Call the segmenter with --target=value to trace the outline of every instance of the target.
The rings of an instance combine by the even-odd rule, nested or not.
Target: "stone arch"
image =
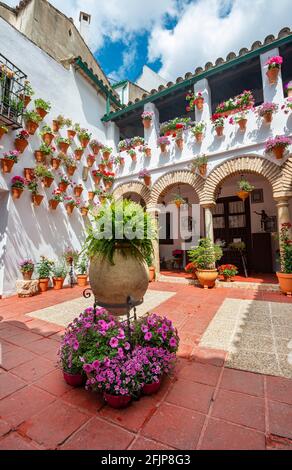
[[[130,182],[121,184],[118,187],[114,189],[113,193],[113,197],[117,200],[123,197],[125,194],[130,193],[135,193],[139,195],[145,202],[146,206],[147,206],[150,200],[151,194],[150,190],[147,186],[142,183],[138,181],[132,181]]]
[[[177,170],[165,174],[158,179],[153,186],[151,192],[151,197],[149,205],[150,207],[154,207],[158,204],[159,198],[165,194],[169,188],[177,184],[187,184],[191,186],[195,191],[199,199],[203,191],[204,181],[202,177],[198,176],[187,170]]]
[[[201,203],[205,205],[215,204],[215,195],[219,185],[231,176],[244,173],[253,173],[262,176],[268,180],[272,187],[274,197],[275,196],[283,191],[282,182],[282,174],[281,167],[268,160],[258,156],[243,156],[230,159],[217,166],[208,176],[205,183],[203,193],[201,199]]]

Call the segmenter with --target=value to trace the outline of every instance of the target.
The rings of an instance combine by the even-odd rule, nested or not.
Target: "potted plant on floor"
[[[207,173],[208,162],[208,158],[206,154],[201,154],[203,155],[198,155],[197,157],[193,158],[189,166],[190,170],[193,173],[197,173],[195,172],[199,171],[199,174],[203,177],[205,177]]]
[[[23,129],[24,130],[19,131],[16,135],[14,142],[15,149],[20,153],[22,154],[28,145],[28,142],[29,134],[27,131]]]
[[[63,262],[59,261],[53,265],[52,270],[52,274],[53,286],[54,290],[61,290],[63,287],[64,282],[68,272],[66,265]]]
[[[58,206],[60,202],[63,202],[63,193],[59,190],[61,189],[57,188],[53,191],[51,199],[49,201],[49,205],[50,209],[55,210]]]
[[[214,113],[216,114],[213,114],[211,119],[212,123],[217,135],[217,137],[222,137],[223,135],[225,123],[225,117],[220,114]]]
[[[0,139],[6,134],[8,133],[8,128],[5,126],[1,124],[0,125]]]
[[[13,166],[18,162],[19,152],[16,150],[11,150],[11,151],[3,153],[3,157],[1,160],[1,168],[4,174],[5,173],[11,173]]]
[[[277,104],[268,102],[265,102],[264,104],[257,108],[257,113],[259,117],[263,118],[265,123],[268,124],[270,124],[271,123],[273,118],[273,114],[277,112],[279,107]]]
[[[25,259],[19,262],[19,268],[22,274],[24,280],[31,280],[34,270],[34,262],[30,259]]]
[[[140,205],[128,200],[124,200],[105,205],[103,204],[94,216],[92,222],[92,226],[88,228],[88,233],[84,249],[90,260],[89,274],[91,287],[96,297],[103,303],[113,304],[113,298],[117,304],[125,303],[129,295],[135,300],[141,299],[147,290],[149,282],[149,274],[146,259],[153,254],[152,242],[157,236],[153,221],[150,215],[144,211]],[[102,220],[105,227],[113,227],[112,234],[102,230],[102,237],[96,238],[96,229]],[[119,315],[125,313],[126,309],[113,308],[112,312]],[[119,227],[115,227],[114,220],[119,220]]]
[[[254,186],[249,183],[245,178],[242,178],[238,183],[238,184],[240,191],[237,192],[237,196],[243,201],[244,201],[248,198],[250,193],[254,190]]]
[[[77,263],[77,283],[79,287],[85,287],[88,283],[88,259],[84,256],[80,256]]]
[[[265,147],[265,152],[268,153],[273,152],[274,156],[278,159],[282,159],[284,155],[285,151],[292,143],[292,139],[288,137],[284,136],[279,136],[278,134],[275,138],[271,138],[266,142]]]
[[[91,137],[92,134],[86,129],[80,129],[77,134],[82,147],[84,149],[87,147],[90,141]]]
[[[138,177],[139,179],[143,179],[146,186],[150,186],[151,184],[151,176],[150,172],[146,169],[144,169],[140,171]]]
[[[40,206],[41,203],[44,197],[43,195],[39,194],[38,182],[36,178],[35,178],[30,181],[29,181],[27,186],[32,195],[32,201],[35,206]]]
[[[200,283],[204,288],[204,289],[213,288],[215,285],[216,280],[218,276],[218,271],[216,268],[216,262],[221,259],[223,254],[222,249],[220,246],[213,243],[210,238],[204,238],[199,241],[199,245],[195,247],[188,251],[189,259],[196,265],[197,269],[197,277]]]
[[[278,78],[282,63],[283,63],[283,58],[280,56],[276,56],[269,58],[265,65],[269,67],[266,74],[268,78],[270,85],[273,85],[277,83]]]
[[[134,344],[144,347],[162,347],[170,353],[176,353],[179,346],[179,338],[178,333],[171,320],[170,320],[165,317],[161,317],[156,314],[148,314],[150,315],[138,319],[134,326],[133,335],[132,335]]]
[[[99,151],[105,146],[102,143],[95,139],[94,139],[90,141],[90,148],[91,148],[94,155],[98,155]]]
[[[19,176],[14,176],[11,180],[11,191],[13,199],[19,199],[22,194],[27,183],[27,182],[23,177]]]
[[[56,141],[61,152],[66,155],[69,147],[70,147],[71,144],[71,140],[68,138],[60,137],[56,139]]]
[[[165,153],[167,149],[167,145],[168,147],[171,143],[168,137],[164,136],[160,136],[157,141],[157,145],[160,147],[161,153]]]
[[[151,126],[154,114],[153,112],[144,111],[141,116],[144,128],[145,129],[149,129]]]
[[[38,99],[36,99],[35,102],[36,111],[39,115],[41,118],[42,121],[46,115],[47,115],[51,108],[51,106],[50,102],[47,102],[40,98]]]
[[[26,111],[24,114],[25,127],[27,131],[30,135],[34,135],[42,119],[38,113],[34,111]]]
[[[292,224],[289,222],[281,225],[280,235],[279,239],[280,247],[280,259],[281,271],[276,273],[277,275],[280,286],[281,291],[287,295],[292,297],[292,251],[291,232]]]
[[[231,264],[227,264],[219,266],[218,270],[220,275],[222,275],[225,282],[231,282],[236,275],[238,274],[238,270],[237,267]]]
[[[50,146],[55,136],[50,126],[49,126],[46,125],[42,127],[40,131],[40,135],[42,139],[46,145]]]
[[[36,268],[37,273],[39,281],[39,288],[41,292],[46,292],[48,289],[49,282],[53,267],[54,267],[54,262],[50,260],[46,257],[45,256],[41,256],[40,261],[37,263]]]
[[[197,143],[202,143],[204,136],[204,132],[206,128],[206,123],[202,121],[200,122],[194,123],[194,125],[191,130],[191,131],[195,137]]]

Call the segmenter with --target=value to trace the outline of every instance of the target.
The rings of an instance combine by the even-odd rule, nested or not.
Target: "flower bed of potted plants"
[[[220,275],[222,275],[225,282],[231,282],[236,275],[238,274],[238,270],[237,267],[231,264],[227,264],[219,266],[218,270]]]
[[[19,131],[16,135],[14,142],[15,149],[20,153],[22,154],[28,145],[28,142],[29,134],[27,131],[23,129],[24,130]]]
[[[80,201],[79,199],[75,199],[71,196],[65,196],[63,199],[67,213],[68,215],[72,215],[74,208],[79,206],[80,205]]]
[[[50,126],[46,125],[42,127],[40,131],[40,135],[42,139],[46,145],[50,146],[55,136]]]
[[[24,84],[24,90],[23,94],[19,96],[22,101],[23,101],[24,107],[25,109],[31,101],[31,97],[34,95],[34,91],[29,81],[27,79]]]
[[[287,295],[292,297],[292,248],[291,233],[292,223],[288,222],[281,225],[280,235],[279,239],[280,247],[280,259],[281,271],[276,273],[277,275],[280,286],[281,291]]]
[[[35,176],[39,178],[40,178],[43,183],[45,188],[50,188],[54,180],[54,176],[52,172],[44,165],[40,164],[35,167]]]
[[[165,153],[167,149],[167,148],[171,143],[168,137],[166,136],[160,136],[157,141],[157,144],[159,148],[160,146],[161,153]]]
[[[239,190],[237,193],[237,196],[243,201],[244,201],[248,198],[250,193],[254,190],[254,186],[249,183],[245,178],[243,178],[238,182]]]
[[[63,262],[59,261],[53,265],[52,270],[53,289],[56,290],[61,290],[63,287],[64,282],[68,272],[67,266]]]
[[[1,124],[0,125],[0,139],[6,134],[8,133],[8,128],[5,126]]]
[[[100,151],[104,146],[102,143],[95,139],[94,139],[90,141],[90,148],[91,148],[94,155],[98,155],[98,154]]]
[[[28,190],[30,191],[32,196],[31,197],[32,201],[35,206],[40,206],[41,203],[44,197],[44,196],[39,193],[38,180],[35,178],[29,181],[27,185]]]
[[[106,191],[107,190],[111,189],[112,185],[113,186],[115,178],[115,173],[107,171],[104,171],[103,174],[103,180]]]
[[[186,110],[187,112],[194,111],[195,107],[200,111],[204,110],[203,109],[204,103],[204,98],[202,94],[202,92],[197,92],[195,93],[191,91],[189,91],[186,96],[186,101],[188,101],[188,105],[186,108]]]
[[[235,114],[241,111],[251,109],[254,107],[255,101],[254,97],[251,91],[245,89],[242,93],[221,103],[216,107],[215,114],[224,116],[226,117],[231,114]]]
[[[77,283],[79,287],[85,287],[88,283],[88,260],[85,256],[81,256],[78,260],[76,269],[77,271]]]
[[[137,161],[137,154],[136,150],[131,148],[132,149],[127,150],[127,154],[131,157],[132,161],[135,162]]]
[[[256,111],[259,117],[263,118],[265,123],[269,124],[271,123],[273,118],[273,114],[277,112],[279,107],[278,106],[277,104],[268,102],[264,102],[260,107],[258,107]]]
[[[274,138],[272,138],[268,139],[265,145],[265,152],[268,153],[272,152],[276,158],[277,159],[282,159],[284,155],[285,151],[292,143],[292,139],[288,137],[284,136],[278,136],[278,135]]]
[[[209,238],[204,238],[199,241],[198,247],[197,245],[187,252],[192,263],[193,262],[196,266],[197,270],[196,274],[200,284],[205,288],[203,289],[214,288],[216,280],[218,276],[218,271],[216,268],[216,262],[220,260],[223,254],[222,249],[219,245],[214,244]]]
[[[49,282],[53,267],[54,267],[54,262],[50,260],[46,257],[45,256],[41,256],[40,261],[37,263],[36,268],[37,273],[39,281],[39,286],[40,292],[45,292],[48,290]]]
[[[35,266],[34,262],[30,259],[24,259],[19,262],[19,268],[22,274],[24,280],[31,280],[34,270],[34,266]]]
[[[11,191],[13,199],[19,199],[21,196],[27,184],[27,182],[23,177],[19,176],[14,176],[11,180]]]
[[[62,191],[58,188],[57,188],[52,192],[52,196],[50,200],[49,201],[49,205],[50,209],[55,210],[58,206],[60,202],[63,202],[63,195]]]
[[[200,144],[201,143],[202,143],[204,136],[204,132],[206,128],[206,123],[202,121],[200,122],[194,123],[194,125],[191,130],[196,139],[196,142]]]
[[[71,144],[71,140],[69,138],[59,137],[56,140],[56,141],[61,152],[65,154],[66,156],[69,147],[70,147]]]
[[[270,85],[273,85],[277,83],[278,78],[282,63],[283,63],[283,58],[280,56],[274,56],[270,58],[269,58],[265,65],[269,67],[266,74],[268,78]]]
[[[240,132],[244,133],[246,130],[247,121],[248,115],[248,111],[241,111],[230,118],[229,123],[232,124],[238,124]]]
[[[151,125],[153,119],[154,113],[152,112],[144,111],[141,116],[144,128],[147,129],[148,129],[152,126]]]
[[[25,127],[27,131],[30,135],[34,135],[42,119],[38,113],[34,111],[26,111],[24,114]]]
[[[217,135],[217,137],[222,137],[223,135],[225,123],[225,116],[220,115],[222,114],[216,114],[216,113],[212,115],[211,119],[212,123]]]
[[[150,186],[151,184],[151,175],[149,171],[150,170],[144,169],[139,172],[138,177],[139,179],[143,179],[146,186]]]
[[[189,163],[189,167],[192,173],[197,173],[195,172],[199,171],[199,174],[203,177],[205,177],[207,173],[208,162],[208,158],[206,154],[201,154],[203,155],[198,155],[197,157],[193,158],[190,164]]]
[[[86,129],[81,129],[77,132],[78,138],[83,149],[85,149],[88,145],[90,141],[92,134]]]
[[[13,167],[18,161],[19,155],[20,153],[16,150],[11,150],[7,152],[5,152],[3,153],[3,157],[1,160],[1,168],[3,173],[11,173]]]
[[[42,121],[46,115],[47,115],[51,108],[51,106],[50,102],[44,101],[43,99],[39,98],[40,99],[36,99],[34,103],[35,103],[36,112],[38,113],[41,118]]]
[[[285,89],[287,93],[288,98],[289,97],[292,97],[292,80],[291,80],[286,84],[285,85]]]

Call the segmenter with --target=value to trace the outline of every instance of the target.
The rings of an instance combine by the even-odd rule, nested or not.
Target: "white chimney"
[[[80,24],[79,30],[81,35],[86,43],[88,43],[89,35],[89,27],[91,20],[91,15],[84,12],[80,12],[79,20]]]

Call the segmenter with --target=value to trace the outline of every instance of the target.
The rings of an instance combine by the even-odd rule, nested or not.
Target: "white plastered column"
[[[281,70],[280,70],[277,83],[272,85],[269,82],[268,78],[266,74],[268,69],[268,65],[265,65],[269,58],[280,55],[278,48],[275,48],[265,53],[260,56],[261,68],[262,74],[263,86],[264,102],[271,102],[278,103],[284,100],[283,85],[282,79]]]

